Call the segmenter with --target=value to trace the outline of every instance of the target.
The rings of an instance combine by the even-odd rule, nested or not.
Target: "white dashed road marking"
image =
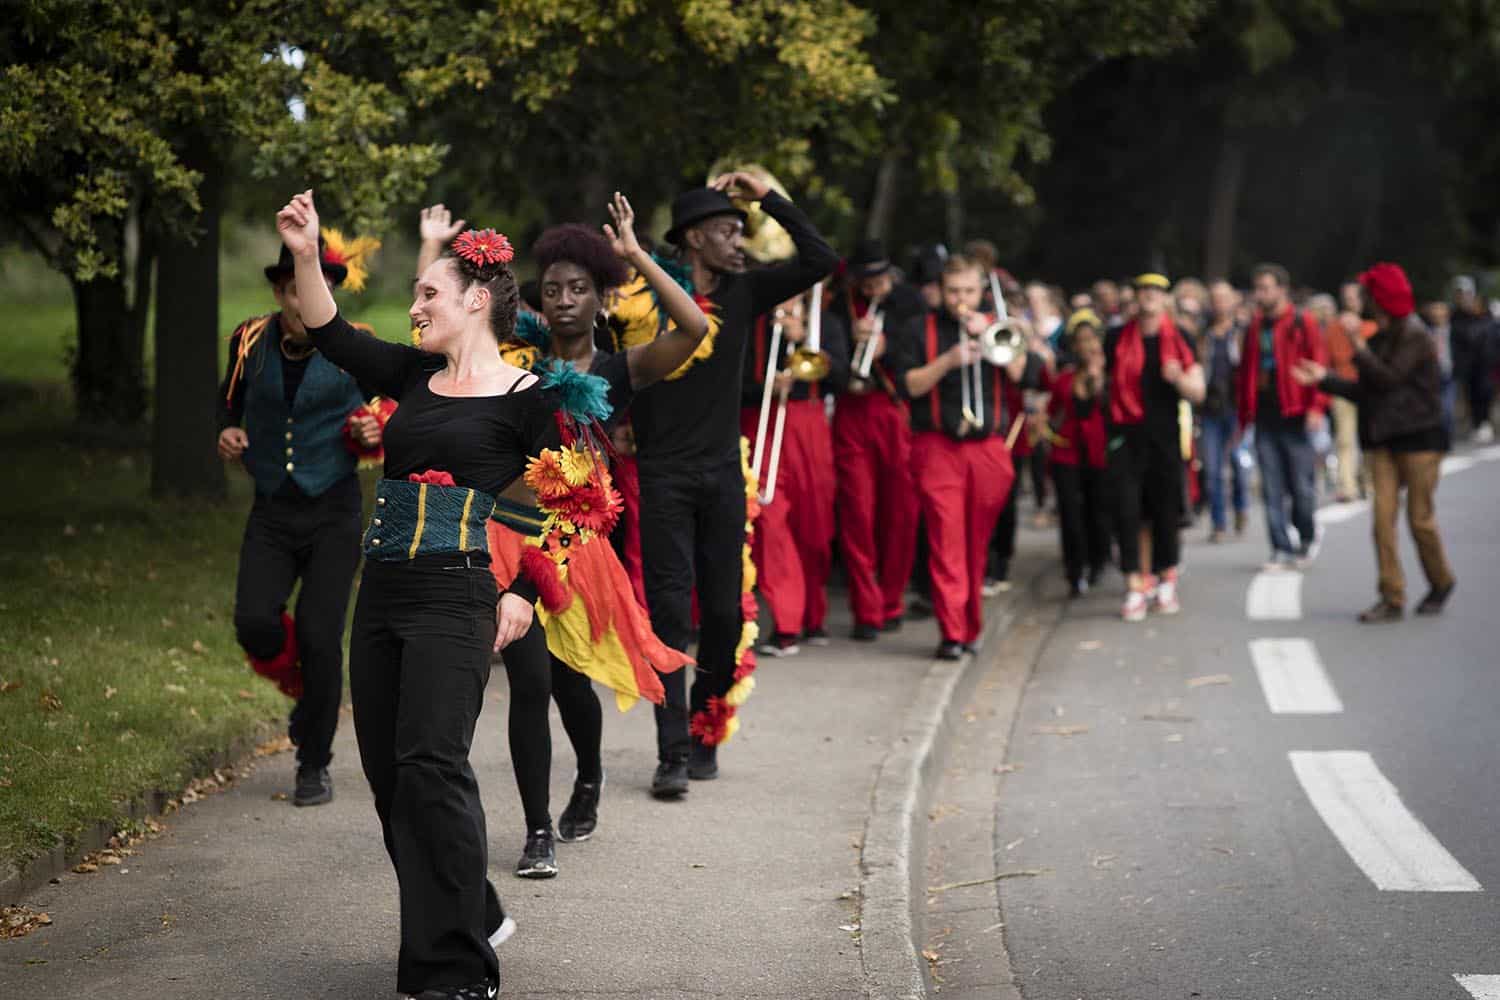
[[[1336,524],[1350,520],[1368,510],[1369,506],[1368,501],[1358,500],[1326,505],[1316,510],[1315,515],[1316,521],[1320,524]]]
[[[1368,753],[1353,751],[1290,752],[1291,765],[1313,806],[1340,844],[1378,889],[1390,891],[1481,892],[1483,887],[1436,839],[1401,800],[1394,786],[1384,777]]]
[[[1466,470],[1476,465],[1476,459],[1468,456],[1451,455],[1442,459],[1440,465],[1440,475],[1448,475]]]
[[[1251,641],[1249,645],[1252,661],[1270,710],[1278,714],[1335,714],[1343,711],[1343,705],[1328,676],[1312,642],[1301,638],[1264,638]]]
[[[1261,572],[1255,576],[1247,593],[1246,612],[1251,621],[1269,620],[1296,620],[1302,618],[1301,599],[1302,574],[1296,571]]]
[[[1500,1000],[1500,975],[1492,975],[1456,974],[1454,977],[1475,1000]]]

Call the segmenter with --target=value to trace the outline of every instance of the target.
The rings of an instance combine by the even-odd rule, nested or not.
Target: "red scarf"
[[[1145,412],[1142,384],[1146,355],[1144,337],[1140,329],[1139,319],[1134,319],[1123,328],[1116,345],[1113,376],[1110,388],[1110,422],[1115,425],[1136,424],[1144,420]],[[1163,314],[1159,331],[1160,360],[1163,365],[1169,360],[1177,360],[1185,372],[1195,363],[1192,353],[1176,328],[1169,315]]]

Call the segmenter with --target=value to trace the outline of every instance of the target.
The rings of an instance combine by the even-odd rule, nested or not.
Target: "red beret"
[[[1414,311],[1414,294],[1406,273],[1399,265],[1381,261],[1359,275],[1358,281],[1368,292],[1377,306],[1394,318],[1404,318]]]

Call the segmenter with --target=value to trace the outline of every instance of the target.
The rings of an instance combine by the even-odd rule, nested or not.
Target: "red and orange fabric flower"
[[[514,250],[508,238],[492,229],[476,230],[471,229],[460,235],[453,241],[452,246],[454,253],[473,264],[480,266],[510,263],[514,257]]]
[[[576,487],[570,482],[561,452],[553,449],[546,449],[530,461],[524,476],[524,481],[536,494],[539,502],[543,505],[566,495]]]

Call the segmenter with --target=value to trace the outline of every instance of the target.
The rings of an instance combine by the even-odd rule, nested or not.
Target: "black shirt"
[[[559,404],[554,393],[536,384],[497,396],[449,397],[432,392],[428,381],[446,366],[444,357],[356,332],[340,314],[324,327],[308,329],[312,340],[325,356],[379,395],[395,398],[400,404],[384,429],[385,478],[400,479],[429,470],[448,471],[459,486],[474,488],[496,496],[523,474],[528,458],[543,447],[555,446],[558,437],[554,416]]]
[[[745,358],[754,318],[808,288],[831,272],[839,259],[800,209],[773,191],[760,202],[763,210],[784,226],[798,249],[793,260],[762,269],[720,275],[710,300],[721,321],[709,356],[695,362],[682,377],[664,379],[638,394],[630,411],[641,467],[701,468],[739,461],[739,404]]]
[[[823,312],[820,348],[829,358],[829,373],[824,379],[813,382],[797,381],[791,386],[790,399],[799,401],[841,392],[847,385],[850,368],[848,331],[842,320],[831,308]],[[774,321],[772,315],[764,314],[755,320],[749,353],[742,380],[742,407],[758,407],[762,404],[768,356]],[[789,344],[783,339],[777,371],[786,369],[789,358]]]
[[[927,395],[912,398],[907,394],[906,377],[908,372],[929,363],[956,344],[961,334],[958,322],[945,311],[926,314],[908,320],[886,355],[887,366],[900,393],[911,400],[910,422],[913,432],[940,431],[954,438],[975,439],[997,434],[1005,437],[1018,414],[1005,408],[1003,383],[1010,379],[1004,369],[982,362],[980,383],[983,414],[983,429],[962,434],[964,379],[974,379],[971,368],[957,368],[945,374]],[[1024,388],[1039,388],[1042,365],[1039,355],[1028,353],[1026,368],[1019,384]],[[927,315],[937,316],[935,350],[928,344]],[[940,424],[935,426],[933,418],[933,397],[935,393]]]

